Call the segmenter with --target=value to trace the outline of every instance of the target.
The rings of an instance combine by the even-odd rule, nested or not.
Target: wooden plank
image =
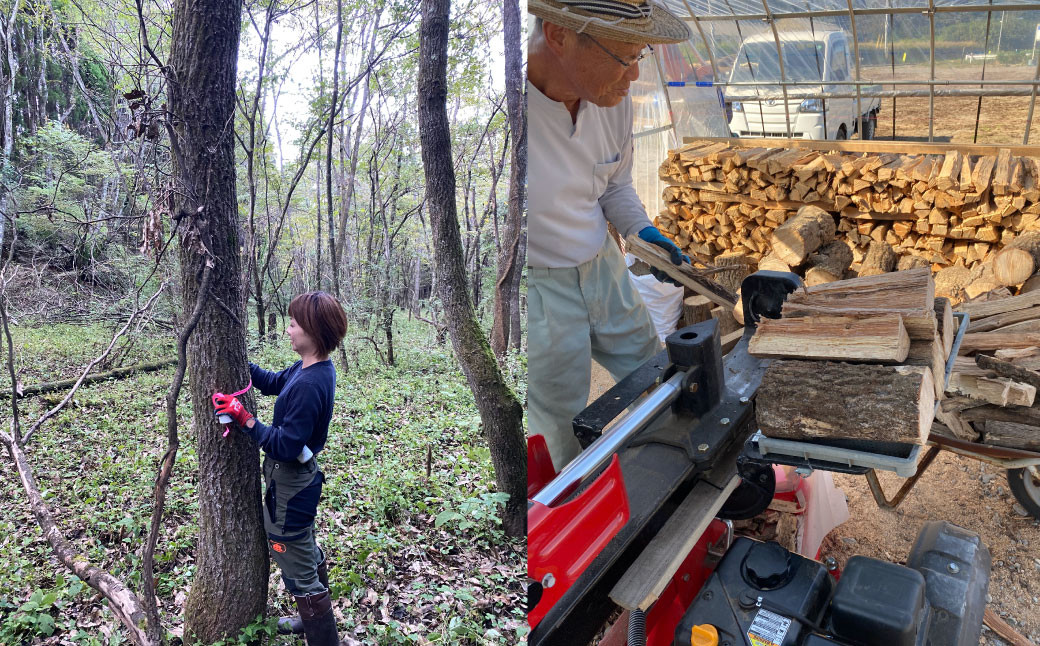
[[[815,286],[792,293],[788,298],[788,302],[809,305],[825,305],[829,307],[863,308],[916,309],[925,310],[934,312],[935,288],[930,269],[926,267],[904,271],[844,280]]]
[[[736,457],[743,442],[739,442],[721,459],[716,461],[714,468],[695,484],[693,488],[669,519],[613,587],[609,596],[618,605],[628,610],[648,610],[659,597],[724,503],[739,484],[740,479],[736,472]]]
[[[934,311],[924,311],[913,309],[899,309],[880,307],[871,308],[857,307],[836,307],[824,305],[809,305],[798,303],[793,303],[789,301],[782,305],[782,314],[784,318],[791,317],[816,316],[826,315],[835,316],[847,316],[889,314],[896,313],[902,317],[904,326],[911,340],[932,340],[937,334],[938,327]]]
[[[964,335],[960,348],[960,354],[966,354],[976,351],[992,351],[1004,349],[1024,348],[1040,345],[1040,333],[996,332],[968,333]]]
[[[969,314],[973,320],[1006,312],[1021,310],[1035,306],[1040,305],[1040,290],[1021,295],[992,301],[987,301],[975,303],[964,303],[959,306],[958,310]]]
[[[1034,307],[1006,312],[992,316],[970,320],[967,329],[968,332],[986,332],[996,330],[1013,324],[1040,318],[1040,306],[1034,306]]]
[[[1040,319],[1033,319],[1012,324],[992,330],[992,331],[997,332],[1010,333],[1008,332],[1031,333],[1040,333]]]
[[[1040,156],[1040,146],[1020,146],[944,143],[934,144],[914,142],[900,142],[869,140],[868,141],[802,140],[775,138],[718,138],[684,137],[684,142],[726,142],[730,145],[739,146],[776,148],[780,147],[832,152],[871,153],[889,153],[911,155],[933,154],[944,155],[951,150],[956,150],[965,155],[985,155],[996,156],[1002,148],[1007,148],[1013,155]]]
[[[689,264],[684,262],[680,265],[675,265],[671,262],[670,255],[660,247],[644,241],[634,233],[626,238],[626,250],[641,260],[660,270],[697,293],[706,297],[717,304],[732,309],[737,300],[736,295],[714,281],[701,274]]]
[[[870,316],[819,316],[776,319],[763,319],[749,342],[749,353],[754,356],[768,358],[801,358],[822,360],[897,363],[906,360],[911,342],[899,314],[883,314]]]

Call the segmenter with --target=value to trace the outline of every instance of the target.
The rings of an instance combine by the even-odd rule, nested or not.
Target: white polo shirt
[[[556,268],[577,266],[594,258],[603,246],[607,232],[608,219],[624,237],[652,225],[632,184],[633,128],[633,110],[630,96],[614,108],[603,108],[582,100],[575,123],[564,103],[548,98],[528,81],[528,263],[530,267]]]

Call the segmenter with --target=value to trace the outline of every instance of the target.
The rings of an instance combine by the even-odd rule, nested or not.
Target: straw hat
[[[687,40],[691,33],[683,21],[664,7],[661,0],[528,0],[528,11],[548,22],[592,36],[639,44],[675,43]]]

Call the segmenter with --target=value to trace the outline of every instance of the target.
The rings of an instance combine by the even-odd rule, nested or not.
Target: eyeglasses
[[[587,34],[583,34],[586,38],[607,54],[623,67],[627,69],[634,64],[638,63],[654,52],[652,46],[648,45],[646,49],[650,50],[642,52],[633,59],[627,62],[608,49],[594,38]]]

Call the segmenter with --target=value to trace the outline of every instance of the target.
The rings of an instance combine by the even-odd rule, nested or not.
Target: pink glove
[[[242,405],[240,401],[236,397],[229,395],[224,395],[219,393],[213,395],[214,411],[217,416],[226,415],[232,418],[233,421],[244,427],[248,421],[255,418]]]

